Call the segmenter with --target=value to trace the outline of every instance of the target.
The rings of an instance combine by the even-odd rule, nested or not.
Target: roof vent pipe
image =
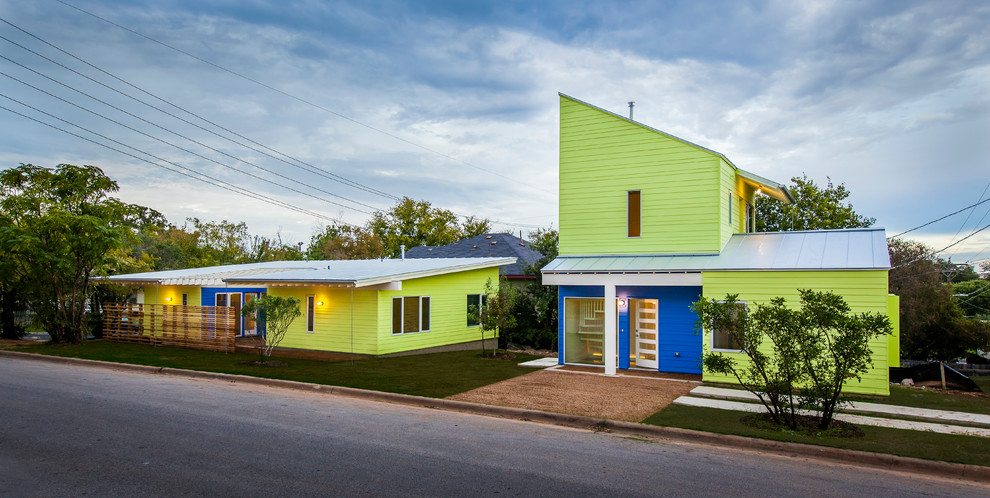
[[[630,101],[628,102],[629,110],[629,119],[632,120],[633,120],[633,108],[635,103],[634,101]]]
[[[406,247],[403,243],[403,245],[400,245],[400,259],[403,260],[405,259],[405,253]]]

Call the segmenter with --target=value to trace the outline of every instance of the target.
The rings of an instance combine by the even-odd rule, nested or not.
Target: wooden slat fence
[[[123,303],[108,303],[103,306],[104,318],[104,338],[109,341],[137,343],[226,352],[234,352],[235,348],[234,342],[238,322],[235,307],[193,306]]]

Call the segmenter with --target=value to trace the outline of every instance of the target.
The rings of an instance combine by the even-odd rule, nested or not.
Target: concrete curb
[[[990,483],[990,467],[926,460],[908,457],[795,443],[781,442],[760,439],[589,417],[426,397],[374,391],[361,389],[239,375],[119,363],[0,350],[0,358],[4,357],[144,373],[216,380],[328,394],[418,407],[547,424],[565,427],[606,432],[622,436],[658,438],[754,451],[767,452],[790,457],[812,458],[839,463],[861,465],[894,471],[943,477],[952,477]]]

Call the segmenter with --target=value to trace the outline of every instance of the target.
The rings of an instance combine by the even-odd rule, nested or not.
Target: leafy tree
[[[503,330],[502,337],[505,341],[541,348],[553,349],[556,345],[558,329],[558,286],[543,285],[541,269],[558,255],[558,232],[552,228],[542,229],[529,233],[529,247],[540,252],[544,257],[523,269],[525,273],[537,277],[527,283],[517,297],[513,312],[517,320],[516,326]]]
[[[869,227],[875,223],[875,219],[856,214],[851,203],[843,202],[850,194],[844,184],[834,185],[829,177],[825,188],[819,187],[804,174],[800,177],[792,177],[792,184],[789,188],[795,202],[790,205],[766,196],[756,196],[756,231],[763,232]]]
[[[189,218],[187,221],[192,223],[197,239],[197,245],[201,252],[193,261],[193,267],[213,266],[243,263],[250,259],[247,251],[251,238],[248,232],[247,226],[245,222],[234,223],[224,220],[217,222],[204,222],[196,218]]]
[[[56,343],[79,343],[84,338],[87,330],[85,303],[90,294],[93,276],[106,273],[116,254],[148,218],[159,218],[160,214],[141,206],[126,204],[108,195],[118,190],[118,185],[97,167],[60,164],[54,170],[24,163],[16,168],[5,170],[0,176],[0,210],[8,221],[0,229],[0,251],[13,262],[13,279],[23,291],[29,306]]]
[[[490,229],[490,220],[468,217],[463,226],[458,223],[458,217],[452,211],[432,207],[428,201],[417,201],[405,196],[387,212],[376,212],[364,228],[380,240],[384,249],[384,255],[388,257],[399,257],[402,244],[409,248],[426,245],[435,246],[449,244],[466,237],[487,233]]]
[[[969,316],[976,316],[984,319],[990,317],[990,280],[982,279],[977,280],[970,280],[953,285],[952,287],[955,299],[964,315]]]
[[[14,257],[0,257],[0,338],[7,339],[19,339],[24,335],[25,331],[24,327],[16,322],[15,317],[17,312],[25,308],[20,284],[17,279],[17,265]],[[13,221],[0,210],[0,233],[4,233],[13,226]]]
[[[365,228],[336,223],[322,227],[311,238],[307,253],[308,258],[314,260],[375,259],[385,257],[385,249],[381,239]]]
[[[248,250],[247,258],[249,262],[285,261],[303,260],[303,253],[301,249],[301,244],[294,244],[283,242],[280,233],[276,233],[275,237],[271,238],[259,236],[252,236]]]
[[[888,238],[888,246],[892,268],[888,278],[890,292],[900,296],[900,336],[902,356],[913,359],[950,361],[965,355],[967,351],[979,349],[990,349],[990,325],[977,320],[965,318],[957,302],[953,297],[953,287],[945,283],[943,272],[946,263],[936,256],[930,247],[915,241]]]
[[[469,238],[484,234],[491,232],[491,222],[486,218],[478,218],[474,216],[469,216],[464,221],[462,225],[462,232],[460,238]]]
[[[501,285],[493,284],[492,280],[488,279],[485,288],[486,301],[483,305],[473,306],[469,310],[469,316],[478,323],[481,336],[482,355],[485,355],[484,339],[486,331],[497,332],[514,326],[516,321],[512,311],[516,297],[516,292],[510,284]]]
[[[743,387],[757,396],[776,423],[795,429],[800,408],[812,408],[819,413],[819,430],[828,430],[837,408],[843,401],[842,388],[852,378],[859,380],[872,364],[871,340],[891,332],[889,320],[885,315],[873,313],[850,314],[850,308],[841,297],[830,292],[799,290],[801,303],[799,311],[789,308],[783,298],[774,298],[767,304],[758,304],[752,313],[737,303],[737,295],[727,295],[724,301],[702,299],[691,306],[699,317],[698,326],[711,331],[724,331],[732,336],[749,361],[746,365],[739,365],[735,359],[720,352],[706,352],[702,359],[704,368],[711,372],[734,376]]]
[[[302,314],[300,307],[300,301],[294,297],[284,297],[267,294],[260,298],[252,300],[244,305],[241,312],[244,317],[259,312],[258,316],[264,316],[266,327],[265,334],[258,336],[262,342],[262,347],[258,349],[263,359],[270,358],[273,350],[284,338],[289,325]]]

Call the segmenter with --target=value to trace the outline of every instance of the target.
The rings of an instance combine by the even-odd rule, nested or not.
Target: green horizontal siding
[[[738,299],[750,305],[763,304],[778,296],[785,298],[790,305],[796,308],[800,305],[798,289],[811,289],[821,291],[831,291],[843,297],[854,313],[873,312],[887,315],[889,308],[886,271],[780,271],[776,272],[703,272],[703,297],[707,299],[722,299],[728,294],[739,294]],[[848,383],[844,391],[855,393],[889,395],[888,354],[890,338],[885,336],[873,340],[870,344],[873,354],[873,367],[861,380]],[[736,383],[734,378],[704,372],[703,379],[707,381]],[[704,351],[710,351],[711,341],[710,334],[706,332],[703,339]],[[741,360],[746,356],[740,353],[735,355]]]
[[[376,334],[378,326],[377,303],[379,291],[355,289],[353,293],[353,308],[351,290],[322,287],[273,287],[268,290],[269,295],[298,298],[300,302],[300,308],[303,314],[292,322],[280,346],[301,349],[340,352],[351,352],[359,354],[377,354],[378,344]],[[307,295],[315,295],[315,302],[323,302],[323,305],[316,305],[314,311],[314,331],[310,333],[306,332],[306,299]],[[352,308],[353,310],[353,330],[352,327]]]
[[[186,292],[189,306],[201,306],[201,288],[197,286],[162,286],[155,285],[144,287],[144,304],[182,305],[182,294]],[[171,301],[166,301],[167,298],[171,298]]]
[[[482,339],[478,327],[467,327],[467,295],[484,293],[486,281],[491,279],[494,285],[498,285],[498,268],[487,268],[417,279],[403,281],[401,291],[381,291],[377,306],[379,318],[377,329],[378,355],[462,343]],[[431,322],[429,331],[396,335],[392,335],[392,298],[398,296],[429,296],[431,300]],[[491,338],[493,333],[487,332],[486,337]]]
[[[721,225],[728,223],[718,201],[721,179],[721,158],[710,152],[668,137],[655,131],[562,96],[560,126],[560,255],[679,253],[711,253],[719,251],[724,243]],[[642,193],[642,237],[628,239],[626,231],[626,192],[639,189]]]

